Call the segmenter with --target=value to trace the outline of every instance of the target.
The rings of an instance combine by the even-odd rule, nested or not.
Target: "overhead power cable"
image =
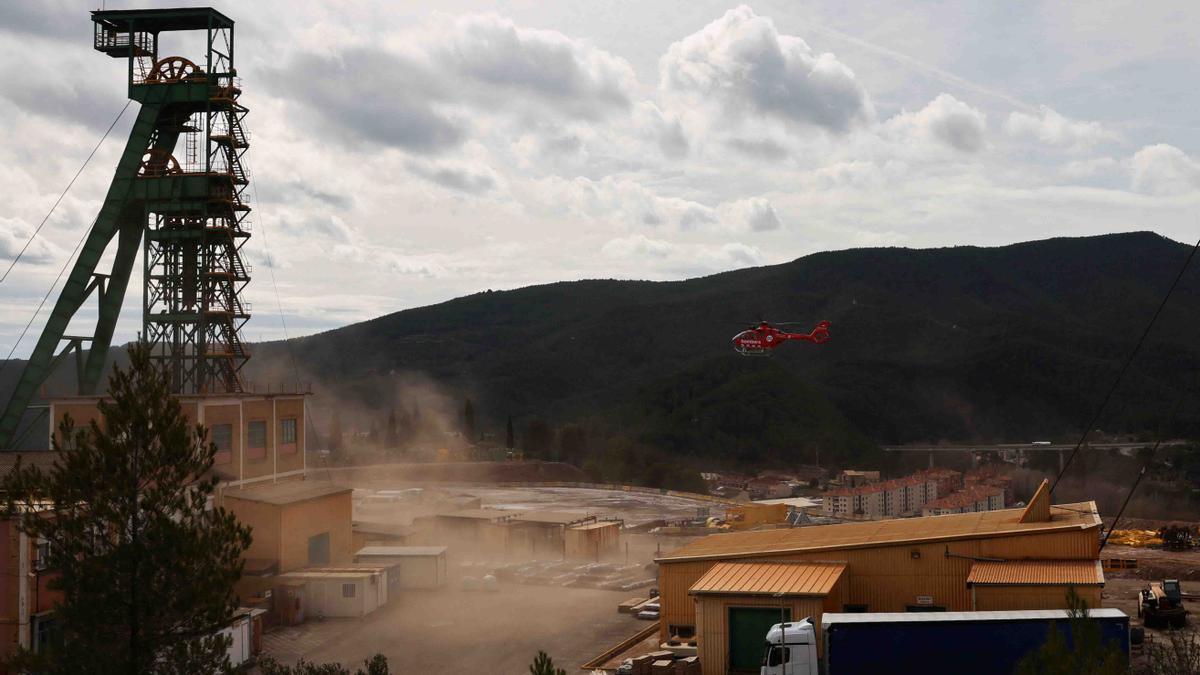
[[[20,250],[0,279],[0,284],[5,281],[15,266],[35,239],[78,178],[82,173],[103,143],[131,104],[133,99],[129,99],[88,156],[56,200],[46,215]]]
[[[77,253],[95,225],[96,219],[94,219],[87,229],[85,228],[80,238],[69,256],[68,256],[51,286],[47,291],[12,347],[4,362],[0,364],[0,374],[11,362],[16,350],[34,322],[68,267],[75,258]]]
[[[1093,416],[1083,430],[1081,437],[1063,465],[1050,488],[1052,494],[1090,433],[1095,427],[1108,405],[1119,384],[1128,370],[1135,356],[1143,345],[1151,330],[1157,321],[1171,296],[1179,284],[1200,247],[1199,239],[1189,253],[1174,280],[1126,359],[1100,405]]]
[[[1105,535],[1100,545],[1100,551],[1105,547],[1113,531],[1117,529],[1118,524],[1140,483],[1151,467],[1156,454],[1168,429],[1172,428],[1175,420],[1182,407],[1187,391],[1180,393],[1166,422],[1160,424],[1158,436],[1124,500],[1117,514]]]

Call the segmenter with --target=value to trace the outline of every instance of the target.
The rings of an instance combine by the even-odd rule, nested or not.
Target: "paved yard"
[[[619,592],[503,584],[498,592],[466,592],[454,587],[439,591],[408,591],[397,601],[362,619],[332,620],[274,631],[265,638],[264,653],[289,664],[302,657],[317,662],[336,661],[352,666],[379,651],[388,657],[393,673],[450,673],[525,674],[538,649],[546,650],[568,673],[578,672],[578,666],[647,625],[615,610],[618,603],[632,594]]]

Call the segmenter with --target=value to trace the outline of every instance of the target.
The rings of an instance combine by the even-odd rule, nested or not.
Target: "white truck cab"
[[[803,621],[776,624],[769,629],[766,639],[766,646],[760,675],[819,675],[819,664],[818,660],[815,628],[807,617]]]

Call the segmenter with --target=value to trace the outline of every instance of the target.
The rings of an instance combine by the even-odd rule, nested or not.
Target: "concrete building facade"
[[[283,394],[250,394],[182,395],[177,397],[183,412],[192,423],[204,425],[208,431],[208,440],[218,447],[213,469],[227,485],[235,486],[303,477],[306,466],[306,393],[287,393]],[[103,426],[98,406],[101,397],[69,397],[50,400],[50,436],[62,443],[59,427],[63,417],[69,415],[76,427],[83,427],[94,421]]]
[[[920,512],[925,504],[948,494],[961,487],[961,473],[948,469],[930,469],[913,475],[887,481],[861,484],[855,487],[845,487],[825,492],[822,497],[822,510],[825,515],[848,518],[875,519],[904,516]]]

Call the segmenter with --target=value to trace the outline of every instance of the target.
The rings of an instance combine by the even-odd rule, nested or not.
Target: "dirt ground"
[[[1127,577],[1145,580],[1160,580],[1164,578],[1176,578],[1182,581],[1195,581],[1195,592],[1200,592],[1200,549],[1189,551],[1167,551],[1162,549],[1107,545],[1101,553],[1101,559],[1116,558],[1137,560],[1138,569],[1106,571],[1106,577]],[[1184,583],[1185,589],[1190,585]]]
[[[617,612],[617,604],[632,594],[612,591],[504,585],[497,592],[463,591],[456,583],[440,591],[409,591],[399,600],[359,620],[331,620],[273,632],[265,639],[265,653],[289,664],[302,657],[315,662],[340,662],[351,667],[378,652],[387,656],[393,673],[472,673],[525,674],[538,650],[545,650],[566,672],[577,672],[578,666],[645,627],[646,623]]]
[[[288,664],[301,658],[317,662],[336,661],[352,667],[378,652],[388,657],[393,673],[468,673],[525,674],[538,650],[544,650],[568,673],[579,672],[578,667],[646,627],[647,623],[617,612],[619,602],[644,594],[646,589],[631,592],[531,585],[501,580],[498,591],[462,591],[461,576],[482,577],[489,563],[467,552],[451,555],[448,586],[440,591],[404,591],[396,601],[361,619],[327,621],[274,630],[264,637],[264,653]],[[724,510],[711,503],[663,495],[595,489],[553,488],[501,488],[456,486],[448,491],[480,497],[483,507],[524,511],[561,511],[622,518],[628,527],[655,521],[696,517],[697,509]],[[656,554],[684,544],[689,538],[625,533],[615,562],[649,563]],[[412,483],[376,475],[372,481],[355,482],[356,498],[381,490],[411,487]],[[403,523],[410,520],[416,509],[399,505],[395,509],[373,510],[369,519]],[[656,574],[651,567],[644,574],[650,579]],[[356,503],[355,518],[362,516]]]

